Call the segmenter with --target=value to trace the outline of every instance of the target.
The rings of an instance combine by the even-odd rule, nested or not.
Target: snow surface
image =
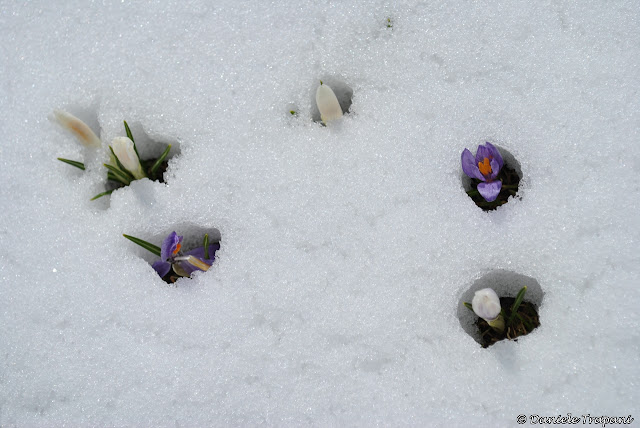
[[[0,167],[2,220],[0,228],[0,426],[388,425],[513,426],[518,414],[640,416],[640,293],[640,181],[640,7],[637,1],[421,1],[297,2],[229,1],[65,1],[0,2]],[[470,313],[459,310],[463,297],[496,277],[506,293],[516,293],[522,279],[538,285],[541,326],[529,336],[483,349],[467,332]],[[488,214],[479,209],[463,191],[460,153],[488,140],[510,152],[522,167],[521,197]],[[193,238],[216,228],[223,245],[213,269],[170,287],[151,269],[152,256],[122,237],[123,233],[158,242],[173,229]],[[145,154],[160,153],[167,143],[179,143],[163,184],[142,179],[94,203],[88,199],[105,188],[106,143],[123,134],[122,119],[129,120]],[[320,79],[353,93],[350,114],[326,127],[313,121],[315,92]],[[49,119],[57,108],[83,117],[103,139],[104,149],[92,153]],[[86,173],[56,161],[56,156],[86,161]]]

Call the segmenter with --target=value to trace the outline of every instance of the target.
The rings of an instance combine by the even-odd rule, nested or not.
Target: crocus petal
[[[488,202],[493,202],[497,197],[501,191],[502,183],[501,181],[494,181],[492,182],[483,182],[478,184],[477,189],[481,196]]]
[[[205,259],[204,254],[204,247],[199,247],[189,251],[184,254],[187,255],[191,255],[196,257],[204,261],[208,264],[212,264],[215,259],[215,255],[216,251],[220,249],[220,243],[216,243],[209,245],[209,259]]]
[[[171,268],[171,264],[167,262],[161,261],[155,261],[152,266],[154,270],[158,273],[160,277],[164,278]]]
[[[495,291],[490,288],[486,288],[481,290],[476,291],[472,301],[472,307],[474,312],[480,317],[488,321],[491,321],[497,318],[500,313],[501,309],[500,301]]]
[[[485,144],[487,148],[492,159],[494,159],[498,162],[499,168],[497,169],[501,169],[504,165],[503,159],[500,153],[496,147],[487,141]]]
[[[489,158],[491,157],[491,153],[489,149],[483,145],[479,145],[476,154],[476,163],[483,162],[485,158]]]
[[[71,114],[60,110],[54,110],[54,115],[56,119],[64,128],[73,133],[82,144],[88,147],[101,147],[101,142],[91,128],[78,118]]]
[[[181,244],[184,236],[178,236],[175,231],[170,234],[165,239],[162,244],[161,249],[161,257],[162,261],[167,261],[174,256],[176,252]]]
[[[492,169],[491,173],[487,179],[492,180],[496,178],[500,171],[500,166],[497,160],[493,158],[490,162],[491,168]]]
[[[339,103],[335,94],[331,88],[321,82],[321,83],[316,92],[316,103],[321,116],[322,121],[326,123],[328,121],[337,119],[342,117],[343,113]]]
[[[476,162],[473,156],[469,150],[465,149],[462,153],[461,158],[462,168],[464,173],[468,176],[472,178],[476,178],[482,181],[486,180],[485,179],[480,172]]]
[[[147,177],[143,171],[138,157],[134,149],[134,144],[132,140],[127,137],[115,137],[111,143],[111,147],[115,155],[123,166],[137,179]]]

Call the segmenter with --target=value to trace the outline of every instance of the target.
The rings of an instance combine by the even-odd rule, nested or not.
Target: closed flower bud
[[[484,319],[490,326],[499,331],[503,331],[505,327],[504,320],[501,314],[501,307],[499,299],[495,291],[490,288],[486,288],[481,290],[476,291],[472,301],[472,306],[473,310],[479,317]]]
[[[146,175],[143,170],[135,150],[133,141],[127,137],[115,137],[111,143],[111,147],[114,153],[124,168],[128,170],[136,179],[140,179],[146,177]]]
[[[54,115],[57,121],[66,129],[75,135],[78,140],[84,145],[88,147],[92,147],[96,148],[101,146],[101,142],[91,128],[78,118],[69,113],[58,110],[54,110]]]
[[[316,92],[316,103],[321,116],[322,121],[325,123],[331,120],[339,119],[343,114],[341,107],[335,94],[329,86],[322,83],[322,81]]]

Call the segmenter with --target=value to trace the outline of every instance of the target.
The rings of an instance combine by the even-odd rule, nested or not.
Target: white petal
[[[476,291],[472,303],[472,307],[476,315],[488,321],[496,319],[500,313],[501,308],[499,299],[495,291],[490,288],[486,288],[481,290]]]
[[[58,110],[54,110],[54,115],[57,121],[66,129],[73,133],[82,144],[88,147],[101,147],[101,141],[91,129],[91,128],[78,118],[69,113]]]
[[[318,109],[321,115],[321,119],[325,123],[330,120],[334,120],[342,117],[343,113],[336,96],[332,89],[328,85],[321,83],[316,92],[316,101]]]
[[[140,164],[139,159],[134,149],[133,141],[127,137],[115,137],[111,143],[111,148],[113,149],[114,153],[122,165],[138,179],[145,177]]]

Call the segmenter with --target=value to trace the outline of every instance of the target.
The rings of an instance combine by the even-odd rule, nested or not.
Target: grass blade
[[[205,259],[209,259],[209,251],[208,247],[209,245],[209,238],[208,234],[205,234],[204,237],[203,246],[204,244],[204,255]]]
[[[522,302],[527,289],[525,285],[519,292],[516,297],[515,301],[511,308],[511,316],[509,317],[508,324],[510,325],[518,309]]]
[[[117,168],[111,165],[107,164],[103,164],[108,170],[112,172],[115,176],[120,178],[120,181],[127,185],[129,185],[130,184],[132,180],[128,177],[121,171]]]
[[[141,239],[137,238],[124,234],[123,235],[124,237],[135,243],[145,249],[151,252],[159,257],[161,256],[161,251],[160,247],[159,247]]]
[[[134,150],[139,159],[140,159],[139,154],[137,150],[136,144],[131,131],[126,121],[124,121],[124,125],[127,137],[133,142]]]
[[[103,196],[109,195],[116,189],[112,189],[98,194],[92,198],[91,197],[91,201],[95,200]]]
[[[154,176],[157,170],[162,163],[166,158],[168,155],[172,145],[168,145],[164,152],[161,155],[153,165],[150,169],[149,174],[149,175]]]
[[[125,185],[127,185],[129,184],[125,182],[113,173],[114,172],[108,171],[107,176],[108,180],[110,180],[118,182]]]
[[[71,160],[62,158],[56,158],[60,161],[66,163],[82,170],[85,170],[85,167],[83,163],[81,162]]]

